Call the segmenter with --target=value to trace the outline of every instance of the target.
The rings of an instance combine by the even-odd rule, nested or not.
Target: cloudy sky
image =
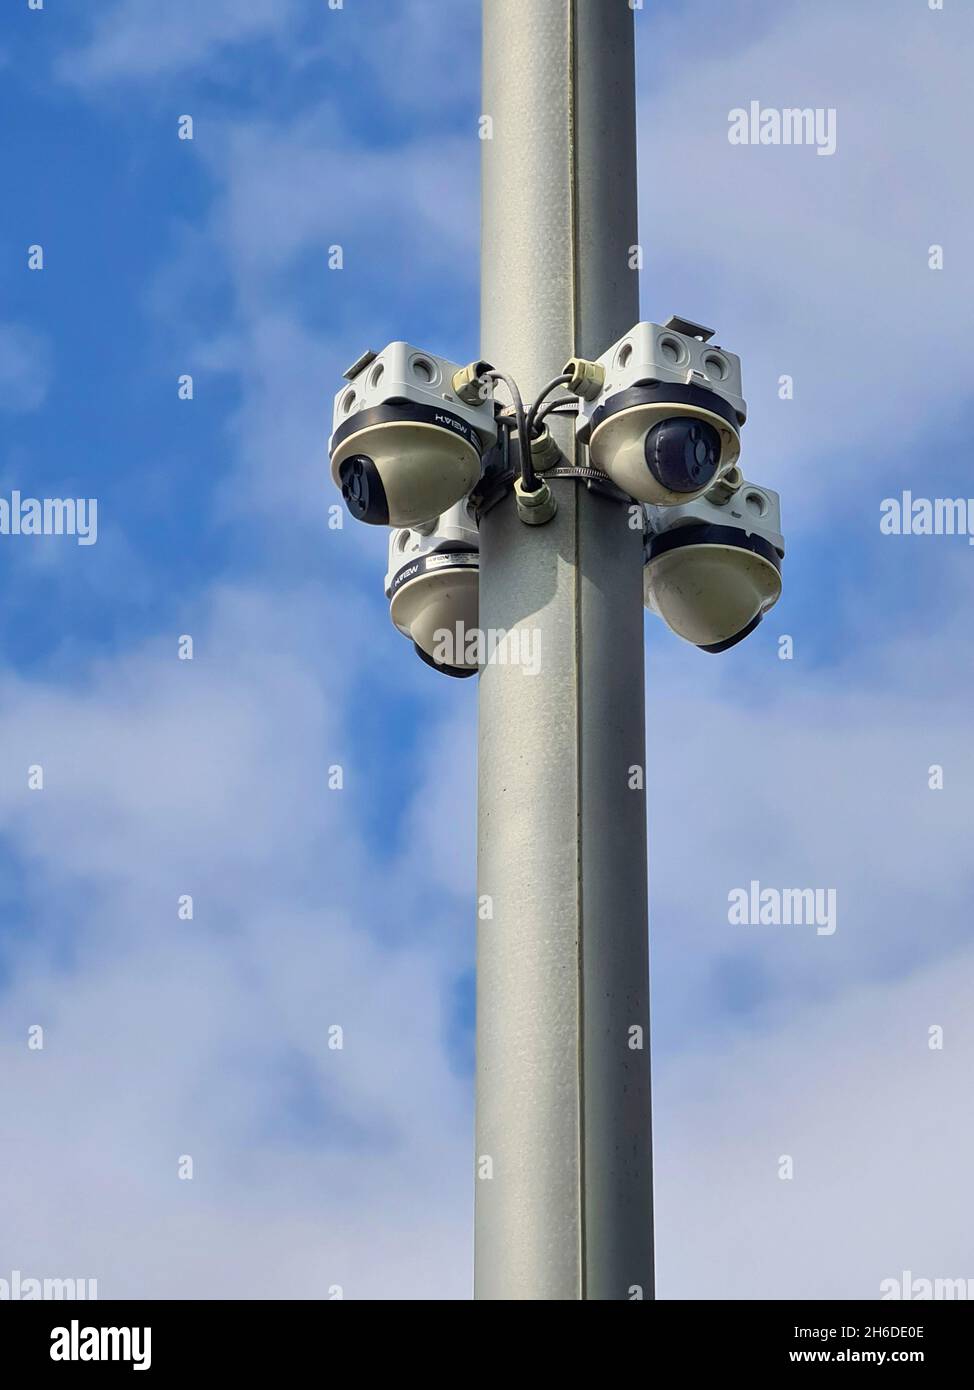
[[[390,627],[382,591],[385,533],[329,527],[325,443],[340,372],[364,349],[402,336],[463,361],[477,353],[479,4],[466,0],[168,0],[44,1],[8,0],[0,27],[0,111],[7,135],[0,237],[0,495],[98,498],[98,544],[61,537],[0,537],[0,1274],[97,1278],[100,1296],[468,1297],[471,1283],[475,685],[437,680]],[[752,639],[718,659],[687,647],[646,617],[659,1293],[665,1297],[876,1297],[885,1277],[974,1277],[974,1128],[966,1107],[974,1035],[972,914],[971,549],[965,536],[882,536],[879,505],[887,496],[974,497],[970,466],[969,97],[974,15],[957,0],[686,0],[637,11],[643,315],[710,322],[745,364],[747,476],[781,491],[787,550],[784,599]],[[751,883],[836,890],[837,930],[728,923],[728,892]],[[730,145],[727,113],[750,105],[836,109],[837,149]]]

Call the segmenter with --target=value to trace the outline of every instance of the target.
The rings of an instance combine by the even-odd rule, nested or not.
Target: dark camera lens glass
[[[372,524],[386,525],[389,519],[387,499],[378,470],[373,460],[363,455],[353,455],[343,461],[339,468],[339,476],[343,498],[352,516],[361,521]]]
[[[707,422],[688,417],[675,417],[658,423],[648,433],[645,446],[646,463],[656,480],[668,490],[677,493],[692,493],[706,487],[716,475],[720,463],[721,443],[717,430]]]

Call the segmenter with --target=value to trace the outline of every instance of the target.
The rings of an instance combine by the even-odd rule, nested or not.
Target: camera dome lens
[[[387,499],[378,470],[373,460],[365,455],[353,455],[343,461],[338,469],[342,494],[350,513],[358,520],[371,524],[386,525],[389,521]]]
[[[721,444],[717,430],[707,422],[688,417],[676,417],[658,423],[648,433],[645,446],[646,463],[656,480],[669,491],[676,493],[693,493],[705,488],[715,476],[720,462]]]

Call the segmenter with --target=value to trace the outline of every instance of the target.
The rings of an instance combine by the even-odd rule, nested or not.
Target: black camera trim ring
[[[762,537],[743,531],[739,528],[704,522],[696,522],[691,524],[675,526],[662,533],[654,533],[649,541],[647,549],[647,563],[672,550],[700,544],[730,546],[750,551],[771,563],[780,574],[781,570],[781,558],[773,545]]]
[[[393,398],[383,404],[354,413],[334,431],[331,442],[332,457],[340,446],[353,435],[374,426],[391,423],[410,423],[427,424],[452,431],[462,438],[482,456],[484,451],[484,442],[479,433],[466,422],[444,408],[428,406],[402,398]]]
[[[697,649],[710,654],[720,654],[734,647],[755,631],[762,621],[764,616],[763,612],[759,612],[742,630],[721,641],[713,644],[697,645]]]
[[[636,383],[614,394],[595,410],[587,430],[585,442],[604,421],[621,412],[641,405],[664,404],[695,406],[720,417],[737,433],[745,421],[723,397],[713,391],[697,386],[661,382],[653,378]]]
[[[444,550],[429,552],[414,559],[406,559],[391,581],[387,596],[391,600],[404,585],[426,574],[455,570],[474,568],[479,570],[479,551],[474,549]]]
[[[414,641],[413,646],[416,653],[425,664],[439,673],[452,678],[461,679],[469,678],[479,674],[479,667],[458,667],[436,662],[434,658],[427,653]]]

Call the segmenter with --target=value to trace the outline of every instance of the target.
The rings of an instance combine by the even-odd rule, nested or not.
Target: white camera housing
[[[384,589],[390,601],[390,614],[395,627],[412,641],[417,654],[426,663],[447,676],[464,677],[476,674],[477,664],[466,660],[466,635],[477,630],[479,617],[479,533],[466,499],[453,506],[435,521],[416,528],[393,529],[390,536],[388,569]]]
[[[780,505],[778,493],[745,481],[736,467],[711,494],[677,507],[646,507],[644,597],[646,606],[662,618],[677,635],[707,652],[718,653],[736,645],[752,632],[780,596],[784,541],[780,531]]]
[[[576,429],[580,441],[588,445],[592,462],[606,473],[617,486],[637,500],[657,506],[678,506],[703,495],[734,467],[740,455],[740,430],[746,419],[746,404],[742,396],[740,358],[710,341],[714,331],[674,315],[664,324],[640,322],[596,361],[596,382],[601,376],[601,389],[580,399]]]
[[[389,344],[381,353],[367,352],[344,373],[347,384],[335,395],[333,429],[329,444],[332,480],[342,492],[351,514],[366,523],[407,527],[440,516],[469,492],[480,476],[482,455],[497,439],[491,383],[484,382],[481,402],[473,405],[459,398],[453,384],[460,365],[401,341]]]

